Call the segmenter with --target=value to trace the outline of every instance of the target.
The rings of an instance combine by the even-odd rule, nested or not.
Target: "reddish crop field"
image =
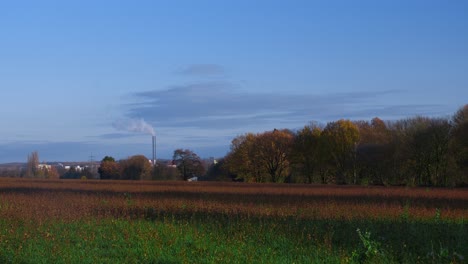
[[[0,182],[0,263],[29,263],[32,259],[42,263],[193,263],[392,263],[463,263],[468,255],[467,241],[468,189],[342,186],[328,185],[262,184],[210,182],[51,180],[2,178]]]
[[[468,189],[407,188],[403,187],[372,187],[316,185],[256,184],[208,182],[174,182],[58,180],[0,179],[0,218],[41,221],[55,220],[70,221],[90,218],[95,219],[112,217],[125,218],[139,218],[178,213],[185,214],[190,213],[217,214],[247,217],[294,217],[302,219],[335,219],[339,220],[366,219],[394,219],[404,217],[415,219],[430,219],[436,215],[445,220],[453,220],[468,219]]]

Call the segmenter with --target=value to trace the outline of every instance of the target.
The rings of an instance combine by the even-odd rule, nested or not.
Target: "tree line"
[[[174,151],[173,160],[168,164],[164,163],[152,164],[144,155],[136,155],[117,162],[113,157],[108,156],[104,157],[98,170],[101,179],[138,180],[187,180],[194,176],[201,176],[205,174],[205,164],[197,154],[190,150],[186,149],[178,149]]]
[[[37,151],[28,156],[26,168],[20,173],[20,177],[57,178],[71,179],[90,178],[129,180],[187,180],[195,175],[208,180],[219,180],[256,182],[337,184],[382,185],[431,186],[468,186],[468,104],[458,110],[452,117],[438,118],[418,116],[394,121],[384,121],[378,118],[367,121],[338,120],[322,125],[313,122],[296,131],[284,129],[239,135],[232,140],[229,153],[215,164],[207,164],[193,151],[186,149],[175,149],[172,162],[153,164],[143,155],[137,155],[118,161],[109,156],[104,157],[96,173],[87,168],[82,171],[71,170],[59,172],[53,167],[49,169],[39,168],[39,160]]]
[[[232,140],[230,151],[223,161],[222,167],[214,168],[233,179],[250,182],[277,182],[355,184],[425,186],[466,186],[468,182],[468,105],[464,105],[451,118],[432,118],[419,116],[395,121],[384,121],[376,117],[370,121],[359,121],[341,120],[330,122],[323,126],[314,123],[294,132],[286,129],[269,131],[261,133],[248,133],[238,136]]]

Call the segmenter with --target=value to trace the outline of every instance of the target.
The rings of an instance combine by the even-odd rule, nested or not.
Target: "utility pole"
[[[93,156],[92,152],[91,155],[89,157],[89,161],[91,165],[93,165],[95,156]]]

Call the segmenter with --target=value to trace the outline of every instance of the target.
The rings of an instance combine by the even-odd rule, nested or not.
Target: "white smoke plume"
[[[155,137],[155,133],[154,128],[142,119],[127,119],[123,120],[119,120],[113,123],[112,126],[118,130],[131,132],[144,133],[149,134]]]

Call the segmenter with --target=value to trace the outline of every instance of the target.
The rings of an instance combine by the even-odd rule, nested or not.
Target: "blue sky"
[[[231,140],[240,133],[265,131],[275,128],[299,128],[312,121],[325,122],[342,118],[369,119],[377,116],[389,120],[421,115],[434,116],[449,116],[468,101],[468,1],[397,1],[273,1],[230,0],[166,1],[0,1],[0,121],[0,162],[25,161],[29,152],[38,151],[41,161],[86,161],[92,154],[97,161],[108,155],[121,159],[136,154],[152,155],[150,134],[132,129],[124,124],[149,124],[157,134],[158,157],[169,158],[176,148],[190,148],[203,157],[221,157],[228,152]]]

